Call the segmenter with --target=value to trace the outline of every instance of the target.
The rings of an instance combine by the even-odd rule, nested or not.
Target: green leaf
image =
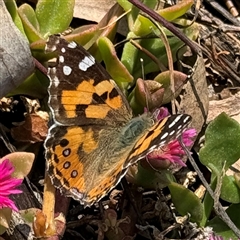
[[[63,0],[39,0],[36,7],[36,14],[38,21],[40,25],[40,31],[44,38],[46,39],[49,35],[62,32],[66,30],[68,28],[71,21],[73,17],[73,12],[75,1],[73,0],[67,0],[69,1]]]
[[[229,228],[219,217],[216,217],[214,218],[208,222],[208,226],[213,228],[213,230],[217,235],[222,236],[224,240],[228,240],[230,239],[234,240],[238,240],[238,239],[234,233]],[[240,217],[239,219],[240,211],[240,204],[232,204],[226,211],[226,212],[229,216],[235,225],[240,229]]]
[[[125,83],[134,81],[132,76],[118,58],[116,52],[112,43],[108,38],[104,37],[103,37],[99,39],[98,44],[100,52],[106,66],[106,68],[109,73],[119,86],[120,86]]]
[[[35,14],[34,10],[31,6],[27,4],[24,4],[19,7],[18,12],[23,24],[25,33],[30,43],[33,42],[40,40],[42,37],[39,31],[39,24]]]
[[[170,7],[162,9],[158,11],[158,14],[165,18],[166,20],[171,21],[172,21],[181,16],[185,14],[190,8],[193,5],[194,1],[192,0],[185,0],[180,3]],[[138,36],[145,36],[151,33],[153,28],[154,29],[157,30],[157,29],[152,22],[148,18],[141,15],[138,15],[138,17],[136,20],[134,27],[132,31]]]
[[[25,33],[23,25],[21,19],[18,14],[16,2],[13,0],[9,0],[4,2],[6,6],[6,7],[9,12],[11,16],[13,21],[17,27],[22,33],[23,34],[25,35]]]
[[[192,0],[184,0],[175,5],[159,10],[158,13],[167,20],[170,21],[174,20],[184,15],[191,7],[194,3],[194,1]]]
[[[240,126],[238,122],[229,117],[224,113],[222,113],[212,121],[207,128],[205,134],[205,146],[200,150],[199,155],[200,161],[206,166],[212,170],[211,184],[211,188],[214,190],[216,186],[217,179],[221,178],[225,171],[235,162],[239,159],[240,155]],[[221,193],[220,197],[226,201],[233,203],[239,203],[240,199],[240,192],[238,188],[234,178],[230,176],[224,176],[222,180]],[[205,215],[202,224],[203,226],[207,221],[213,208],[213,201],[207,193],[204,200],[205,211]]]
[[[128,26],[131,32],[133,30],[137,19],[139,15],[139,8],[136,7],[127,1],[125,0],[117,0],[118,4],[125,10],[125,12],[129,11],[128,16],[127,14]],[[154,9],[156,5],[157,3],[158,5],[158,1],[154,0],[148,1],[150,0],[143,0],[142,3],[152,9]]]
[[[162,84],[162,88],[164,89],[164,96],[162,101],[162,105],[163,104],[169,103],[172,99],[177,97],[180,93],[185,82],[187,78],[187,75],[181,72],[173,70],[174,86],[174,88],[175,90],[173,94],[170,84],[170,71],[166,71],[162,72],[155,77],[154,80],[161,84]]]
[[[139,78],[138,78],[136,82],[136,85],[129,95],[128,100],[132,109],[135,114],[140,114],[144,112],[144,108],[147,107],[149,111],[153,111],[160,106],[161,106],[163,98],[164,93],[164,89],[163,89],[161,84],[157,82],[152,80],[144,81],[143,79]]]
[[[238,188],[233,176],[224,176],[222,182],[221,193],[220,197],[224,200],[231,203],[239,203],[240,199],[240,192],[239,188]],[[208,192],[207,192],[203,200],[204,210],[204,214],[203,218],[201,222],[201,226],[205,226],[208,221],[209,217],[210,216],[213,209],[214,202],[212,198]],[[216,187],[217,179],[216,177],[213,179],[211,179],[211,183],[210,187],[213,189],[217,188]]]
[[[223,179],[221,191],[221,196],[220,194],[221,199],[222,199],[228,202],[233,203],[240,203],[240,190],[237,185],[233,176],[224,176]]]
[[[224,113],[222,113],[212,121],[207,128],[205,135],[205,146],[201,149],[199,153],[200,161],[206,166],[213,170],[215,174],[220,175],[223,167],[225,163],[225,171],[235,162],[240,158],[240,126],[238,122],[229,117]]]
[[[19,212],[21,216],[24,220],[27,223],[32,225],[34,221],[34,219],[36,216],[37,212],[41,211],[40,210],[36,208],[27,208],[29,209],[21,210]]]
[[[169,189],[171,193],[172,200],[178,212],[182,215],[190,214],[190,219],[195,222],[198,223],[202,220],[203,214],[203,206],[200,200],[193,192],[181,185],[173,182],[172,183],[168,185]]]
[[[168,170],[162,170],[158,172],[152,169],[145,167],[147,166],[142,166],[142,163],[139,163],[138,166],[138,170],[133,173],[135,174],[130,182],[145,189],[161,189],[167,186],[172,182],[176,181],[173,174]]]
[[[85,25],[81,26],[78,28],[74,29],[72,33],[71,34],[66,36],[65,39],[70,42],[71,41],[73,41],[84,47],[87,50],[96,42],[101,33],[101,30],[100,30],[98,25],[96,24],[93,24],[89,25]]]
[[[142,77],[142,65],[139,59],[143,59],[145,75],[146,74],[153,72],[159,71],[159,66],[148,56],[143,52],[138,49],[129,42],[124,45],[123,53],[121,59],[122,62],[135,79]],[[144,48],[151,53],[157,58],[166,66],[168,65],[167,56],[164,44],[158,37],[154,38],[144,39],[136,41],[139,44]],[[181,47],[183,46],[183,42],[176,37],[171,34],[169,37],[169,42],[172,53],[174,63],[177,59],[177,53],[179,58],[186,49]],[[199,30],[196,23],[188,27],[183,29],[183,33],[191,39],[194,40],[198,34]],[[128,33],[128,39],[136,37],[133,33]],[[181,51],[178,50],[181,49]]]
[[[44,98],[47,94],[47,87],[49,84],[49,79],[42,73],[38,70],[35,71],[35,72],[28,77],[25,81],[12,91],[8,94],[8,96],[21,95],[25,95],[29,96],[33,98],[40,98],[40,99]]]

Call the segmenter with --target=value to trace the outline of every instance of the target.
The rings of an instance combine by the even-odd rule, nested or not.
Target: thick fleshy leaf
[[[27,36],[30,43],[33,42],[37,41],[41,39],[42,39],[41,33],[39,31],[39,24],[34,10],[31,6],[27,4],[24,4],[19,7],[18,12],[23,24],[25,33]]]
[[[165,104],[171,101],[172,99],[177,97],[180,93],[185,82],[187,78],[187,75],[181,72],[177,71],[173,71],[174,85],[174,89],[175,89],[174,93],[172,92],[170,84],[170,71],[166,71],[157,75],[154,79],[156,81],[161,84],[162,84],[162,88],[164,89],[164,94],[162,102],[162,104]]]
[[[97,46],[97,42],[100,37],[103,36],[107,37],[111,40],[115,38],[118,20],[122,13],[122,8],[117,4],[115,4],[105,15],[98,24],[85,25],[75,29],[71,34],[65,37],[66,40],[70,41],[74,41],[81,45],[86,49],[100,62],[102,61],[102,58]]]
[[[233,119],[229,117],[224,113],[222,113],[210,123],[206,130],[205,135],[205,143],[204,147],[200,150],[199,154],[200,160],[203,164],[213,170],[216,175],[220,176],[224,165],[226,170],[235,162],[240,158],[240,126],[238,122]]]
[[[144,112],[144,108],[147,107],[150,112],[155,109],[160,107],[162,103],[164,93],[164,89],[163,89],[161,84],[155,81],[151,80],[149,80],[145,81],[139,78],[140,79],[137,79],[136,85],[132,92],[129,94],[128,98],[130,105],[132,109],[135,114],[140,114]]]
[[[186,0],[167,8],[162,9],[158,11],[157,10],[158,14],[165,18],[166,20],[171,21],[185,14],[190,8],[193,5],[194,1],[192,0]],[[140,14],[136,20],[133,31],[137,36],[145,36],[151,33],[153,28],[154,29],[156,30],[156,28],[152,22],[147,18],[141,15]]]
[[[96,24],[93,24],[89,25],[85,25],[75,29],[71,34],[66,36],[65,39],[70,42],[71,41],[73,41],[81,45],[86,49],[88,50],[96,41],[100,34],[101,30],[100,30],[98,25]]]
[[[122,8],[126,11],[128,11],[132,8],[132,4],[131,3],[127,1],[117,0],[117,1]]]
[[[132,30],[134,29],[136,24],[136,20],[139,16],[139,11],[141,10],[135,6],[131,4],[127,1],[125,1],[119,0],[118,2],[125,11],[130,11],[128,15],[128,22],[130,31],[134,31]],[[154,9],[159,2],[156,0],[150,0],[152,1],[147,0],[143,0],[142,2],[143,4],[151,9]],[[130,10],[131,8],[131,12]]]
[[[47,93],[47,87],[49,83],[49,82],[48,78],[39,71],[38,70],[34,72],[36,73],[30,75],[23,83],[8,94],[8,96],[19,95],[24,95],[29,96],[33,98],[37,98],[41,99],[45,97]]]
[[[34,208],[29,208],[25,210],[20,210],[19,212],[23,219],[24,219],[25,223],[30,224],[28,225],[32,226],[34,219],[36,215],[36,213],[40,211],[40,209]]]
[[[33,161],[35,157],[33,153],[21,152],[13,152],[15,153],[11,153],[3,157],[0,161],[1,162],[6,159],[9,159],[13,165],[15,169],[13,175],[12,173],[12,177],[20,179],[22,179],[26,176],[27,176],[30,171],[32,167]]]
[[[98,43],[99,49],[100,51],[105,64],[106,64],[106,68],[109,73],[112,77],[117,83],[117,84],[121,86],[122,83],[131,82],[132,82],[133,78],[132,76],[118,58],[116,52],[112,43],[108,38],[104,37],[103,37],[99,39]]]
[[[198,223],[202,220],[203,214],[203,206],[199,198],[191,191],[183,186],[179,184],[171,182],[168,186],[171,193],[172,200],[174,204],[174,205],[179,213],[184,216],[185,215],[190,214],[190,219],[195,222]]]
[[[62,32],[68,28],[71,21],[72,21],[73,15],[74,3],[76,2],[73,0],[57,0],[59,1],[51,0],[39,0],[37,4],[35,12],[40,26],[40,31],[43,37],[46,39],[49,35],[57,33]]]
[[[21,32],[21,33],[25,35],[24,27],[23,27],[21,19],[18,14],[18,11],[16,3],[14,0],[7,0],[9,1],[5,1],[5,3],[6,7],[10,14],[14,23]]]
[[[159,66],[148,56],[143,52],[139,50],[134,46],[130,43],[126,43],[124,47],[123,52],[121,59],[122,62],[135,79],[142,77],[142,65],[139,59],[143,59],[144,69],[145,74],[159,71]],[[137,41],[137,43],[154,55],[161,62],[166,66],[168,65],[166,50],[164,45],[160,38],[156,38],[152,39],[150,38],[148,39],[144,39]],[[176,55],[180,56],[181,54],[179,51],[183,44],[181,40],[171,34],[168,41],[170,46],[174,63],[177,59]],[[199,28],[197,24],[192,24],[191,26],[183,29],[183,33],[193,40],[195,39],[199,32]],[[128,38],[133,38],[137,36],[132,33],[128,33]],[[181,48],[182,52],[186,52],[184,48]]]
[[[175,5],[159,10],[158,13],[167,20],[170,21],[174,20],[184,15],[191,7],[194,3],[194,0],[186,0],[179,2]]]

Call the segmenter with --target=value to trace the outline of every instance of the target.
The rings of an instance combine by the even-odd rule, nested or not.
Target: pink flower
[[[147,161],[142,159],[141,164],[144,167],[150,166],[157,169],[162,168],[167,168],[172,164],[177,164],[181,166],[186,166],[186,164],[182,161],[182,157],[186,154],[185,153],[180,144],[178,140],[174,140],[170,142],[165,146],[159,149],[154,151],[147,155]],[[190,129],[183,132],[182,137],[183,144],[189,147],[193,144],[193,140],[192,140],[196,135],[196,130],[194,129]]]
[[[15,204],[9,197],[10,194],[17,194],[22,193],[22,191],[15,188],[17,187],[22,183],[22,179],[20,179],[12,178],[11,175],[14,171],[14,168],[12,164],[9,160],[4,160],[4,161],[0,163],[0,209],[6,207],[10,208],[16,211],[18,211],[18,210]]]

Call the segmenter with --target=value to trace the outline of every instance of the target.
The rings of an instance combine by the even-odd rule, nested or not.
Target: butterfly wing
[[[87,125],[91,124],[98,125],[108,125],[110,124],[117,125],[121,122],[125,122],[132,118],[132,112],[126,99],[115,83],[103,67],[82,47],[73,42],[70,43],[56,35],[50,36],[46,46],[46,52],[58,54],[49,68],[48,75],[50,79],[49,94],[49,104],[55,123],[62,125]]]
[[[110,167],[120,174],[122,168],[114,165],[114,161],[111,155],[111,151],[106,150],[106,138],[113,146],[114,138],[113,133],[115,129],[127,123],[132,117],[132,113],[127,101],[118,87],[106,71],[85,49],[73,42],[69,43],[65,40],[56,35],[49,37],[46,47],[46,52],[56,54],[57,58],[52,62],[49,68],[48,75],[50,79],[49,94],[49,106],[51,110],[54,121],[54,125],[50,128],[45,143],[47,163],[47,170],[52,181],[56,187],[60,188],[61,192],[73,197],[88,206],[107,192],[112,184],[111,180],[107,185],[107,178],[113,173],[108,168]],[[123,153],[121,165],[128,158]],[[116,175],[116,179],[120,178]]]
[[[57,128],[54,127],[50,129],[51,138],[49,138],[46,144],[48,163],[48,171],[51,179],[55,186],[59,188],[62,193],[79,201],[86,206],[90,206],[108,193],[118,182],[124,174],[123,165],[131,148],[118,148],[116,139],[119,132],[111,128],[106,128],[102,129],[90,126],[72,126],[70,127],[60,126]]]
[[[191,116],[184,114],[177,114],[165,118],[160,121],[156,121],[154,125],[149,128],[141,138],[137,142],[132,149],[124,165],[124,169],[125,168],[133,164],[139,160],[145,157],[150,153],[158,149],[172,141],[179,138],[184,131],[188,128],[192,120]]]
[[[48,162],[48,171],[53,182],[65,195],[70,196],[79,201],[86,206],[90,206],[103,197],[114,187],[126,173],[128,166],[143,158],[149,153],[176,138],[186,129],[191,119],[189,115],[175,115],[157,122],[153,124],[149,116],[144,115],[133,119],[124,127],[115,128],[109,127],[102,128],[95,126],[71,126],[69,127],[61,126],[49,128],[51,137],[46,141],[46,145]],[[133,124],[140,127],[133,130]]]
[[[110,191],[120,180],[125,175],[128,166],[139,160],[155,149],[162,146],[167,142],[179,136],[188,125],[190,121],[190,117],[186,115],[177,115],[155,122],[153,117],[147,114],[132,119],[132,113],[127,101],[118,88],[100,64],[96,63],[94,58],[81,47],[73,43],[69,43],[57,36],[51,36],[47,44],[47,50],[50,52],[57,52],[58,57],[54,67],[50,68],[49,73],[50,82],[49,91],[49,105],[52,112],[55,124],[49,130],[48,136],[45,142],[47,165],[47,169],[51,179],[55,186],[59,188],[61,192],[78,200],[87,207],[100,199]]]

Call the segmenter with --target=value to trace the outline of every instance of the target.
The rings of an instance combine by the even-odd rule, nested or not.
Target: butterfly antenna
[[[142,73],[142,79],[145,80],[145,78],[144,65],[143,66],[144,61],[143,58],[140,58],[140,61]]]
[[[144,66],[144,62],[143,58],[140,58],[140,61],[142,73],[142,77],[144,85],[144,89],[146,98],[146,107],[149,112],[148,97],[148,96],[145,83],[145,75]]]

